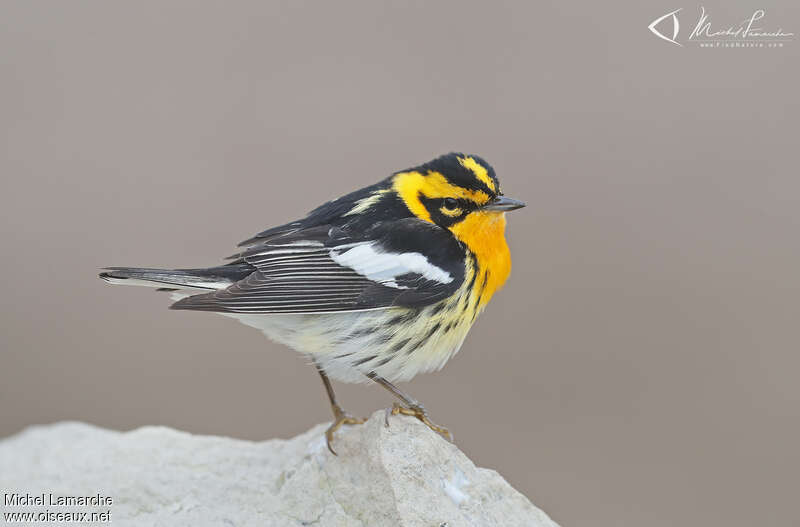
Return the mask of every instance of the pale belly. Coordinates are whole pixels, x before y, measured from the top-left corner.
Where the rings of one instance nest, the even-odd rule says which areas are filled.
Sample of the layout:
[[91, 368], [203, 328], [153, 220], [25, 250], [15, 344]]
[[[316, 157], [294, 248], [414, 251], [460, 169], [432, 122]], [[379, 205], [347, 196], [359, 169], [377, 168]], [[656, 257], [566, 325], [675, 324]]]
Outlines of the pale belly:
[[269, 338], [306, 355], [322, 367], [330, 377], [342, 382], [368, 382], [367, 374], [374, 373], [392, 382], [409, 380], [419, 373], [438, 370], [459, 350], [477, 314], [477, 307], [473, 309], [469, 300], [461, 301], [457, 299], [419, 309], [395, 308], [345, 313], [272, 315], [255, 315], [225, 314], [262, 331]]

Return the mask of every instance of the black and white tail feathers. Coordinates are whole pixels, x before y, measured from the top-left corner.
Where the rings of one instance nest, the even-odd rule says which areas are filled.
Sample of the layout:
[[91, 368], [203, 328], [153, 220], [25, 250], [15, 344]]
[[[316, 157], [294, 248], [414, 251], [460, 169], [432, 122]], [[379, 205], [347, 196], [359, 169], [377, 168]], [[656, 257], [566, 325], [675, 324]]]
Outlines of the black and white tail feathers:
[[237, 263], [217, 267], [198, 269], [165, 269], [122, 267], [106, 267], [99, 277], [108, 282], [113, 284], [134, 285], [152, 287], [168, 290], [188, 288], [194, 289], [215, 290], [224, 288], [244, 278], [256, 269], [247, 263]]

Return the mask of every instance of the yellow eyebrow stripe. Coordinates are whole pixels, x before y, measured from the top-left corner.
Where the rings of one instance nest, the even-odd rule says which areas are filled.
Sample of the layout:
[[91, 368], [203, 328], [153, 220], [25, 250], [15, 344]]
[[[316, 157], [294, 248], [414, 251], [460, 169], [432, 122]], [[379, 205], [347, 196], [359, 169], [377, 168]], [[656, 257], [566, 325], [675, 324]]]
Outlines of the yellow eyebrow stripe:
[[458, 160], [461, 165], [469, 170], [481, 181], [486, 184], [489, 189], [493, 192], [498, 192], [494, 182], [488, 174], [488, 170], [471, 157], [459, 157]]
[[430, 171], [424, 178], [424, 183], [420, 189], [425, 196], [429, 198], [443, 198], [448, 197], [469, 199], [478, 204], [483, 204], [489, 200], [489, 195], [483, 191], [477, 190], [469, 190], [451, 183], [439, 172]]
[[396, 174], [393, 181], [394, 188], [411, 212], [420, 219], [433, 223], [428, 211], [419, 199], [419, 193], [428, 198], [444, 198], [448, 197], [469, 199], [480, 205], [486, 203], [489, 199], [489, 195], [482, 191], [469, 190], [452, 184], [440, 173], [431, 171], [426, 175], [414, 171], [412, 172], [404, 172]]

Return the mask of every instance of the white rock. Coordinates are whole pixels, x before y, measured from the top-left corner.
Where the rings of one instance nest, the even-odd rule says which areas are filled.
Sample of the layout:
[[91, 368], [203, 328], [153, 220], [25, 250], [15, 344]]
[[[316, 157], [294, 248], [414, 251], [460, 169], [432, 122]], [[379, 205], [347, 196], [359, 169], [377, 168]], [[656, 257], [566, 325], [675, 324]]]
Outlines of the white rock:
[[[79, 423], [62, 423], [33, 427], [0, 442], [0, 491], [6, 504], [11, 493], [45, 496], [45, 505], [4, 506], [2, 512], [110, 511], [112, 524], [122, 526], [354, 526], [453, 527], [480, 526], [559, 527], [493, 470], [478, 468], [455, 447], [409, 416], [391, 416], [389, 429], [384, 425], [384, 412], [377, 412], [366, 424], [341, 428], [334, 444], [339, 456], [333, 456], [326, 448], [323, 434], [327, 425], [319, 425], [293, 439], [252, 442], [212, 436], [197, 436], [163, 427], [147, 427], [122, 433]], [[50, 496], [111, 496], [111, 506], [49, 506]]]

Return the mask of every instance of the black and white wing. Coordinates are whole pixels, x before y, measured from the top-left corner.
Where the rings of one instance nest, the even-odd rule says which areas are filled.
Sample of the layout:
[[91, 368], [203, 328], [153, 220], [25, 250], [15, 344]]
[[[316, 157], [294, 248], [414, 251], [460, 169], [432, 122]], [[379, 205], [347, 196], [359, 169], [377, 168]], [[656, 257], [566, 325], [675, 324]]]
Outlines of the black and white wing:
[[227, 288], [186, 298], [173, 304], [173, 309], [260, 314], [319, 313], [371, 310], [396, 306], [417, 307], [431, 304], [452, 295], [464, 281], [464, 249], [450, 233], [433, 224], [417, 219], [406, 219], [378, 223], [365, 232], [352, 233], [345, 227], [322, 225], [283, 232], [274, 237], [262, 240], [239, 255], [239, 262], [245, 262], [254, 268], [253, 272]]

